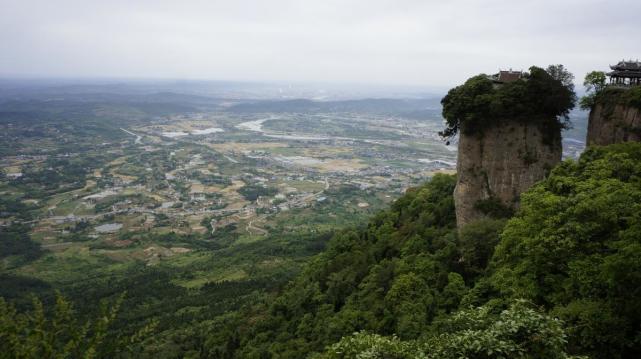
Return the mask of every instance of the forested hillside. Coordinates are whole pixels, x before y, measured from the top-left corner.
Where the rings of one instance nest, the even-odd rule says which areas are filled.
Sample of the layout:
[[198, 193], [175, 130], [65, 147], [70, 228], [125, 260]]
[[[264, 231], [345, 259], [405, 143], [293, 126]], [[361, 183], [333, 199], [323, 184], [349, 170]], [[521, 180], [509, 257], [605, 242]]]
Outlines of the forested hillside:
[[[190, 345], [188, 337], [177, 338], [194, 357], [231, 358], [473, 358], [637, 358], [641, 352], [641, 166], [641, 144], [630, 143], [588, 149], [578, 161], [569, 160], [556, 167], [549, 177], [523, 195], [521, 209], [511, 218], [487, 218], [456, 232], [452, 194], [456, 178], [441, 174], [397, 200], [389, 210], [377, 214], [364, 229], [346, 229], [334, 235], [325, 251], [316, 257], [276, 298], [264, 296], [212, 323], [201, 322], [194, 334], [203, 339]], [[74, 338], [76, 332], [61, 324], [60, 319], [69, 317], [64, 302], [48, 323], [40, 307], [30, 316], [22, 316], [0, 301], [2, 333], [2, 353], [40, 353], [52, 347], [64, 352], [64, 338]], [[133, 337], [123, 337], [117, 329], [104, 329], [114, 318], [108, 308], [105, 315], [88, 327], [92, 336], [70, 348], [87, 348], [105, 357], [113, 357], [114, 343], [126, 343], [134, 349], [119, 346], [120, 356], [144, 356], [155, 341], [153, 330], [145, 327]], [[166, 357], [178, 356], [162, 350], [152, 355]], [[490, 210], [494, 215], [509, 214]]]
[[[458, 237], [454, 229], [453, 176], [437, 176], [423, 186], [410, 191], [388, 210], [374, 217], [365, 230], [344, 232], [335, 236], [326, 250], [271, 305], [268, 313], [246, 332], [235, 353], [240, 357], [267, 357], [300, 358], [314, 352], [324, 352], [327, 346], [337, 342], [324, 356], [346, 358], [361, 357], [459, 357], [492, 358], [498, 357], [551, 358], [564, 357], [563, 351], [595, 358], [635, 358], [640, 353], [641, 295], [641, 144], [625, 144], [587, 150], [579, 161], [566, 161], [555, 169], [550, 177], [523, 195], [521, 210], [510, 220], [488, 219], [469, 226]], [[364, 334], [341, 338], [362, 331], [389, 337]]]

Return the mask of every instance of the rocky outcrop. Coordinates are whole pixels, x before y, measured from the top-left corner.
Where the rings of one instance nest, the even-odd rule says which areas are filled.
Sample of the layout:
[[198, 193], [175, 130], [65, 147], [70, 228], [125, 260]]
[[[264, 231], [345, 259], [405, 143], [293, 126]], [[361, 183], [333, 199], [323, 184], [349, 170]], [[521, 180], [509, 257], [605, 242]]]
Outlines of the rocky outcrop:
[[495, 126], [486, 130], [481, 135], [460, 133], [458, 148], [457, 173], [457, 183], [454, 195], [456, 209], [457, 225], [459, 229], [466, 224], [486, 216], [480, 208], [483, 201], [493, 201], [513, 210], [518, 207], [520, 194], [545, 177], [551, 168], [561, 161], [562, 149], [560, 132], [552, 138], [543, 138], [544, 134], [538, 125], [515, 122], [511, 122], [503, 125]]
[[597, 102], [590, 113], [589, 119], [587, 139], [587, 145], [607, 145], [617, 143], [635, 141], [637, 142], [641, 141], [641, 110], [635, 107], [621, 104], [608, 103], [606, 99], [605, 101]]

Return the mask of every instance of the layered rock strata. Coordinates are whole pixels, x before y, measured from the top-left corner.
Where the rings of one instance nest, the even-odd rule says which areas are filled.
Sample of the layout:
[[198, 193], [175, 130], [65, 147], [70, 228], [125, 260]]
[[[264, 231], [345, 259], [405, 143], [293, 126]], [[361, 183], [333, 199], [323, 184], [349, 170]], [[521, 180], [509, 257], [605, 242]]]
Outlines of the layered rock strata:
[[483, 201], [494, 200], [507, 208], [518, 209], [520, 194], [545, 177], [553, 167], [561, 161], [562, 151], [560, 132], [552, 138], [544, 138], [544, 134], [536, 124], [512, 122], [501, 126], [496, 126], [486, 130], [480, 135], [476, 134], [468, 135], [461, 131], [458, 146], [457, 175], [457, 183], [454, 195], [458, 228], [486, 216], [481, 205]]
[[641, 110], [635, 107], [619, 104], [597, 103], [590, 113], [588, 126], [587, 141], [587, 145], [607, 145], [617, 143], [634, 141], [638, 142], [641, 141]]

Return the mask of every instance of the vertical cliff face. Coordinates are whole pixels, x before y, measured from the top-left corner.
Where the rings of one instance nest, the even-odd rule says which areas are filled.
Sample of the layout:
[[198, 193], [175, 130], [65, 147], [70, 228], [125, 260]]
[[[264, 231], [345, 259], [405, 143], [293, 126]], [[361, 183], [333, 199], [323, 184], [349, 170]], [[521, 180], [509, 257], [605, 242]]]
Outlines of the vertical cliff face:
[[517, 209], [520, 194], [545, 177], [551, 168], [560, 162], [562, 154], [560, 130], [553, 134], [553, 138], [542, 138], [551, 134], [544, 134], [536, 124], [515, 122], [509, 122], [502, 126], [496, 126], [480, 134], [465, 134], [464, 128], [460, 135], [457, 165], [457, 183], [454, 196], [458, 229], [470, 222], [485, 217], [482, 202], [490, 200], [512, 209]]
[[637, 108], [629, 105], [613, 103], [611, 99], [606, 98], [596, 103], [590, 114], [589, 119], [587, 139], [587, 145], [607, 145], [617, 143], [633, 141], [637, 142], [641, 141], [641, 111]]
[[457, 170], [457, 184], [454, 195], [458, 229], [484, 216], [507, 218], [518, 207], [520, 195], [538, 181], [543, 180], [552, 167], [560, 162], [562, 154], [561, 141], [561, 131], [568, 123], [570, 110], [575, 106], [576, 98], [571, 80], [572, 76], [560, 65], [554, 65], [545, 70], [533, 65], [528, 72], [511, 81], [500, 81], [482, 74], [468, 79], [464, 84], [451, 89], [441, 101], [446, 127], [440, 134], [444, 137], [450, 137], [458, 133], [459, 139]]

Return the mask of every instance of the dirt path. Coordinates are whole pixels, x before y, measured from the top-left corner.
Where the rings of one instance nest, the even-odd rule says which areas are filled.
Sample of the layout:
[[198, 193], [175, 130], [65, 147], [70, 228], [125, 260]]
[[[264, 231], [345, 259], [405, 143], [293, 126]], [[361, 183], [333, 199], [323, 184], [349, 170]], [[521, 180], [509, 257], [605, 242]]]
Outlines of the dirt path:
[[254, 234], [250, 231], [252, 230], [259, 233], [261, 235], [267, 235], [268, 233], [268, 231], [262, 228], [254, 226], [253, 223], [256, 220], [251, 220], [246, 227], [246, 231], [251, 235]]
[[42, 243], [41, 248], [52, 248], [61, 247], [70, 246], [75, 242], [62, 242], [60, 243], [47, 244], [43, 244]]

